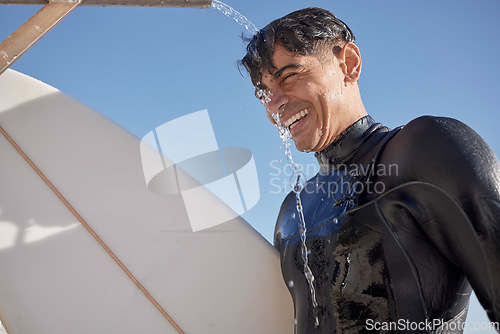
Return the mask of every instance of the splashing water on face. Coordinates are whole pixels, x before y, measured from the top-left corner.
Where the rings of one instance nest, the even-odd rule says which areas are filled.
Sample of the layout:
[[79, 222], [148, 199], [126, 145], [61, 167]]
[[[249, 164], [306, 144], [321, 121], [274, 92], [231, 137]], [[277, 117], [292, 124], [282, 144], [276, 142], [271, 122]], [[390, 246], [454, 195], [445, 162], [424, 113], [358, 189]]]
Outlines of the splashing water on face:
[[230, 6], [222, 2], [217, 0], [212, 0], [212, 7], [218, 10], [230, 18], [231, 18], [244, 27], [249, 32], [253, 35], [259, 31], [255, 25], [244, 16]]
[[[258, 89], [256, 95], [265, 106], [266, 110], [274, 120], [279, 133], [282, 140], [286, 158], [291, 167], [292, 171], [290, 178], [290, 184], [296, 196], [296, 207], [299, 217], [299, 231], [301, 242], [301, 254], [304, 265], [304, 272], [310, 291], [316, 328], [319, 326], [318, 305], [316, 298], [316, 291], [314, 285], [314, 276], [309, 266], [308, 256], [310, 252], [309, 251], [306, 242], [306, 233], [307, 231], [300, 194], [307, 182], [305, 175], [298, 165], [293, 159], [291, 149], [291, 138], [292, 136], [288, 128], [282, 122], [280, 114], [270, 112], [268, 106], [271, 99], [271, 94], [268, 90]], [[292, 213], [292, 217], [295, 218], [295, 213]]]

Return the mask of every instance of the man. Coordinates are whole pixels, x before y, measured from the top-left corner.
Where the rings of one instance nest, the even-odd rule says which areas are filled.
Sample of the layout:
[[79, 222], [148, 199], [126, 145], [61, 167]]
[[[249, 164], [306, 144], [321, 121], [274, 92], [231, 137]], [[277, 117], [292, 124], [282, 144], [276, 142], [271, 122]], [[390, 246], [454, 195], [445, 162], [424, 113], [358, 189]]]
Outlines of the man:
[[391, 130], [374, 121], [364, 109], [357, 84], [361, 70], [361, 58], [351, 30], [330, 12], [319, 8], [306, 8], [292, 13], [271, 23], [256, 34], [247, 46], [247, 54], [240, 62], [246, 67], [257, 90], [268, 92], [268, 117], [274, 122], [276, 113], [284, 126], [289, 129], [296, 146], [300, 151], [314, 151], [322, 170], [308, 182], [300, 194], [307, 228], [306, 241], [309, 266], [314, 277], [310, 285], [305, 274], [295, 194], [291, 193], [284, 201], [276, 224], [275, 243], [280, 252], [282, 272], [294, 302], [297, 333], [461, 333], [472, 287], [493, 323], [500, 319], [500, 163], [486, 143], [470, 128], [454, 119], [423, 116], [398, 129]]

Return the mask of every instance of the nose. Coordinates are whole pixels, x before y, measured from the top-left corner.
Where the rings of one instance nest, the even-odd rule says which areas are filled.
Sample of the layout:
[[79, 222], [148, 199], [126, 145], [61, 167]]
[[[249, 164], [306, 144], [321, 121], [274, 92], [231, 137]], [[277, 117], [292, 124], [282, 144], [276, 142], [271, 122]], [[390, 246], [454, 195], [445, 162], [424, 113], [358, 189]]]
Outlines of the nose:
[[270, 101], [268, 104], [268, 108], [270, 113], [282, 113], [284, 110], [286, 106], [289, 101], [289, 99], [286, 93], [280, 89], [278, 88], [272, 88], [274, 89], [270, 90], [271, 94]]

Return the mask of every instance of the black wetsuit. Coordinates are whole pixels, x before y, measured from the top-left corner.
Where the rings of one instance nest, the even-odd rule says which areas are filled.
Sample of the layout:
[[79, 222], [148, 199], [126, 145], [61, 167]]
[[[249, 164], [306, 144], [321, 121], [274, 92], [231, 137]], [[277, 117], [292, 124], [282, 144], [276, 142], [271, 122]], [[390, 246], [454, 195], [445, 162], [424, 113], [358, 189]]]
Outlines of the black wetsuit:
[[297, 334], [329, 333], [462, 333], [459, 323], [464, 321], [472, 287], [492, 321], [500, 321], [500, 164], [491, 149], [475, 132], [461, 122], [452, 119], [426, 116], [418, 118], [400, 129], [391, 130], [373, 121], [369, 115], [355, 123], [324, 151], [316, 154], [322, 170], [307, 183], [301, 194], [307, 228], [307, 245], [310, 251], [309, 264], [313, 273], [318, 305], [319, 327], [316, 327], [310, 292], [304, 275], [295, 194], [289, 194], [282, 206], [275, 231], [275, 245], [280, 251], [282, 272], [294, 302]]

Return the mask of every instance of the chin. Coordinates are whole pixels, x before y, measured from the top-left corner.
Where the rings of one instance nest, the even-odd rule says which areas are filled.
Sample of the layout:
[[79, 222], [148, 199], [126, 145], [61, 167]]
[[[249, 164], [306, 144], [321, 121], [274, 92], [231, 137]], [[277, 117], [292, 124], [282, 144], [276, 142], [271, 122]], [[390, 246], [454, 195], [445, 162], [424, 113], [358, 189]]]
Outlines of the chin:
[[310, 146], [297, 144], [295, 141], [295, 146], [297, 150], [303, 152], [307, 152], [305, 153], [312, 151], [312, 148]]

